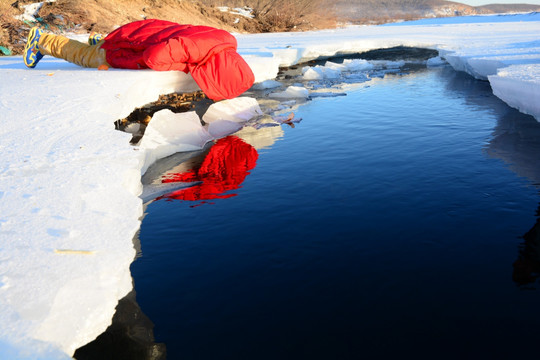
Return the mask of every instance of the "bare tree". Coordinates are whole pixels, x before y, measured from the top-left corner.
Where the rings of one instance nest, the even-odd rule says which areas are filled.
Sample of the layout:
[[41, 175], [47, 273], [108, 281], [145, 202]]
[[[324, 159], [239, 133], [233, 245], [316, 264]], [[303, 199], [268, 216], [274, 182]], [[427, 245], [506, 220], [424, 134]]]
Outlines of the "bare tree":
[[263, 25], [262, 31], [290, 30], [301, 23], [305, 17], [319, 11], [323, 0], [231, 0], [224, 1], [212, 0], [201, 0], [205, 5], [216, 6], [227, 6], [231, 7], [246, 6], [252, 9], [254, 17]]

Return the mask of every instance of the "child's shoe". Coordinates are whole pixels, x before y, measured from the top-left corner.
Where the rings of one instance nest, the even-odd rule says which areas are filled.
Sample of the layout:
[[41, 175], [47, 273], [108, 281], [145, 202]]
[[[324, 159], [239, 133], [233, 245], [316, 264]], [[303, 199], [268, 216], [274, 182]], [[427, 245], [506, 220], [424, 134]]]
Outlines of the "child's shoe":
[[89, 37], [88, 40], [88, 44], [91, 45], [95, 45], [99, 42], [104, 38], [102, 34], [99, 34], [95, 32], [91, 32]]
[[42, 30], [37, 27], [33, 27], [30, 31], [28, 37], [27, 42], [24, 49], [24, 61], [26, 66], [30, 68], [34, 68], [37, 64], [43, 57], [43, 54], [39, 51], [38, 44], [40, 38], [43, 32]]

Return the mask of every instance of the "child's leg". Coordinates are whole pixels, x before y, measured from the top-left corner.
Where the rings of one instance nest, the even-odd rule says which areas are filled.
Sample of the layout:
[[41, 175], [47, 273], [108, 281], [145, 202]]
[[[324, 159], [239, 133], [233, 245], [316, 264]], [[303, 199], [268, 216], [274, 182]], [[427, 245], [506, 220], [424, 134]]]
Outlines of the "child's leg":
[[83, 67], [97, 68], [101, 65], [108, 65], [106, 61], [105, 50], [101, 49], [102, 41], [94, 45], [90, 45], [58, 35], [49, 34], [43, 33], [39, 39], [38, 48], [43, 55], [51, 55], [57, 58], [60, 58]]

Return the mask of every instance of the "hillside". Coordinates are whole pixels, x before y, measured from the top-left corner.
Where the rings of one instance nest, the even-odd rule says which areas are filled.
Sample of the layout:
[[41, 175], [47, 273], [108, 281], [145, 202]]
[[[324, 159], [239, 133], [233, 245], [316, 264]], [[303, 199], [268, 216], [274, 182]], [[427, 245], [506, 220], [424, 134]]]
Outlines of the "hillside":
[[[253, 0], [66, 0], [46, 0], [41, 8], [32, 17], [20, 18], [27, 12], [27, 6], [37, 0], [1, 0], [0, 5], [0, 54], [21, 54], [29, 29], [36, 24], [55, 33], [95, 31], [106, 34], [118, 26], [129, 22], [146, 18], [157, 18], [196, 25], [207, 25], [235, 32], [246, 32], [250, 33], [282, 31], [301, 31], [331, 28], [343, 23], [364, 24], [373, 24], [430, 17], [439, 17], [507, 12], [519, 12], [540, 11], [540, 6], [519, 4], [515, 5], [490, 5], [479, 7], [473, 7], [455, 2], [440, 0]], [[248, 6], [249, 9], [236, 10], [232, 8]], [[228, 10], [221, 7], [228, 6]]]
[[[178, 0], [55, 0], [46, 0], [41, 8], [34, 14], [35, 18], [17, 19], [27, 12], [26, 8], [37, 0], [1, 0], [0, 5], [0, 46], [14, 54], [20, 54], [30, 27], [37, 25], [55, 33], [70, 32], [88, 32], [92, 31], [107, 33], [120, 25], [137, 20], [148, 18], [157, 18], [187, 24], [212, 26], [234, 32], [246, 32], [250, 33], [295, 30], [299, 31], [334, 27], [336, 22], [327, 14], [321, 16], [316, 5], [320, 0], [305, 1], [301, 0], [270, 0], [256, 1], [256, 6], [246, 12], [233, 10], [232, 6], [240, 6], [243, 2], [228, 0], [218, 2], [210, 0], [206, 1]], [[228, 5], [232, 8], [227, 11], [219, 7]]]
[[485, 12], [488, 13], [498, 13], [519, 12], [529, 12], [533, 11], [538, 12], [540, 11], [540, 6], [536, 5], [522, 4], [509, 4], [511, 5], [503, 4], [493, 4], [478, 7], [476, 7], [476, 10], [481, 13]]
[[[142, 0], [138, 1], [128, 0], [57, 0], [59, 1], [44, 4], [35, 15], [39, 26], [56, 33], [69, 32], [86, 32], [93, 31], [107, 33], [119, 25], [144, 18], [159, 18], [174, 21], [181, 23], [202, 24], [226, 29], [231, 31], [236, 29], [228, 24], [235, 20], [218, 10], [189, 2], [169, 0]], [[29, 0], [20, 0], [13, 2], [4, 0], [0, 4], [0, 44], [11, 49], [14, 54], [21, 53], [27, 33], [30, 27], [36, 24], [32, 19], [16, 20], [15, 16], [22, 16], [25, 12], [25, 7], [35, 1]]]
[[407, 20], [423, 18], [456, 16], [499, 13], [514, 12], [525, 12], [540, 11], [540, 5], [515, 4], [509, 5], [490, 5], [475, 7], [456, 2], [439, 0], [334, 0], [334, 12], [337, 18], [343, 21], [354, 23], [381, 23], [399, 20]]

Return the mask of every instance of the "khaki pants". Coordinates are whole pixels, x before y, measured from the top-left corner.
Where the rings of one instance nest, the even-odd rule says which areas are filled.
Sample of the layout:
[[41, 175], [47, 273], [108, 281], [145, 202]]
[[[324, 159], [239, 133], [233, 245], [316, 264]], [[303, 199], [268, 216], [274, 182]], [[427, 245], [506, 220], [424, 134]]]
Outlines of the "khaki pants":
[[106, 61], [106, 52], [101, 47], [103, 40], [95, 45], [91, 45], [57, 35], [43, 33], [39, 39], [38, 48], [43, 55], [50, 55], [84, 67], [95, 68], [104, 65], [110, 66]]

